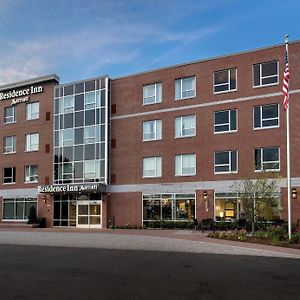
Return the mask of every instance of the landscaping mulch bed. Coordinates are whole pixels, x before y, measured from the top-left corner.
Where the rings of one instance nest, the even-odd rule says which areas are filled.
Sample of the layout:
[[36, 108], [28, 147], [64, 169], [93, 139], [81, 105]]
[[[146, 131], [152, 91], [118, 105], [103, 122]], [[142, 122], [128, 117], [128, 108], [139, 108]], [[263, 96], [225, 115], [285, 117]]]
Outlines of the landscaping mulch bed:
[[286, 241], [280, 241], [275, 244], [271, 242], [273, 241], [269, 239], [265, 239], [254, 237], [252, 237], [248, 236], [245, 242], [257, 244], [269, 245], [276, 246], [291, 248], [296, 249], [300, 249], [300, 245], [299, 243], [295, 244], [291, 244]]

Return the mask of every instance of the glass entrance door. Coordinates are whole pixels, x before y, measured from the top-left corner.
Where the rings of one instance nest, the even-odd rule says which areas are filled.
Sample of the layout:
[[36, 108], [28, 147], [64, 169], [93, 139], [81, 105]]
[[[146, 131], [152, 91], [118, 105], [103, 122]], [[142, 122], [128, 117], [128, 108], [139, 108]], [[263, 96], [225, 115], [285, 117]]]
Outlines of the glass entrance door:
[[77, 204], [77, 222], [76, 226], [82, 228], [100, 228], [102, 227], [101, 220], [101, 201], [78, 201]]

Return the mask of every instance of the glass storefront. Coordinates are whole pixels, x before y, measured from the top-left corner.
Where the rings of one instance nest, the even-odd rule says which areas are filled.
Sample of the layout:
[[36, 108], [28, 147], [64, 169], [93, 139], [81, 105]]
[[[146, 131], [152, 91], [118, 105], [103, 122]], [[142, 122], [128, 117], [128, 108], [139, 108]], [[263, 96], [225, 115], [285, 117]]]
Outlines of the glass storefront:
[[143, 222], [145, 223], [153, 221], [159, 221], [163, 220], [168, 221], [191, 221], [195, 216], [195, 194], [152, 194], [150, 195], [143, 195]]
[[3, 220], [21, 220], [25, 221], [28, 220], [29, 212], [31, 207], [35, 207], [36, 210], [37, 206], [37, 198], [4, 198], [3, 201]]
[[62, 226], [93, 227], [101, 227], [101, 194], [97, 193], [93, 193], [85, 195], [74, 194], [70, 194], [54, 195], [54, 205], [53, 226]]

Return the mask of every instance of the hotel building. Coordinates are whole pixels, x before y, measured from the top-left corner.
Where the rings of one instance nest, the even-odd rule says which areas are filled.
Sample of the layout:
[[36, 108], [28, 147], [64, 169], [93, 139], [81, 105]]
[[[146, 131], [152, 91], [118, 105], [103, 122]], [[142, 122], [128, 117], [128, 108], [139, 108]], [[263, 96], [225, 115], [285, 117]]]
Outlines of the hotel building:
[[[286, 115], [282, 105], [283, 96], [281, 92], [285, 50], [284, 44], [270, 47], [153, 70], [117, 78], [105, 76], [60, 85], [56, 74], [10, 84], [0, 87], [0, 110], [2, 151], [1, 156], [0, 196], [1, 222], [26, 222], [30, 205], [36, 206], [38, 216], [46, 218], [48, 226], [107, 227], [111, 225], [120, 226], [126, 225], [139, 226], [157, 220], [185, 222], [195, 218], [199, 220], [207, 218], [233, 220], [240, 218], [241, 210], [234, 184], [245, 178], [258, 178], [262, 172], [278, 175], [278, 210], [267, 210], [263, 217], [270, 219], [277, 217], [287, 220], [286, 151]], [[292, 187], [297, 192], [300, 187], [300, 163], [299, 159], [300, 125], [298, 117], [300, 86], [300, 41], [289, 44], [290, 86], [291, 165]], [[295, 223], [300, 217], [300, 194], [292, 202], [292, 218]]]

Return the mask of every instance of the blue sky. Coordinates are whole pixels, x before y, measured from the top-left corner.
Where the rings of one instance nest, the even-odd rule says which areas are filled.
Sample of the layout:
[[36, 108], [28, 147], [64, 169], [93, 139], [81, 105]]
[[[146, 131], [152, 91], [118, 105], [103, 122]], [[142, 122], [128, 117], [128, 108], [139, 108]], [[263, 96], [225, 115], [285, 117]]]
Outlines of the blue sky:
[[56, 72], [62, 83], [107, 74], [112, 77], [116, 77], [166, 66], [278, 44], [284, 42], [284, 34], [289, 33], [291, 41], [300, 39], [300, 24], [299, 19], [300, 1], [296, 0], [247, 0], [180, 0], [31, 0], [0, 0], [0, 40], [1, 44], [0, 59], [0, 84], [7, 83]]

